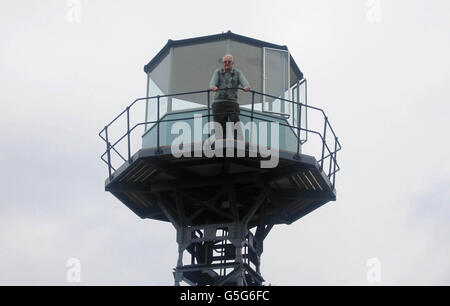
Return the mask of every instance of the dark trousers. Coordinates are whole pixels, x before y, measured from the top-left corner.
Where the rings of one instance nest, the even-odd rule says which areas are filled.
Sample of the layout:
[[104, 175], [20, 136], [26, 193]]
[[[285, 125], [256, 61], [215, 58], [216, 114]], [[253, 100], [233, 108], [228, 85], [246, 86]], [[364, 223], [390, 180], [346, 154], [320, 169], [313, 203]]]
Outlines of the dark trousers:
[[[238, 102], [214, 102], [212, 106], [214, 121], [220, 123], [222, 127], [223, 135], [225, 138], [226, 134], [226, 122], [231, 122], [236, 123], [240, 121], [239, 116], [240, 112], [240, 108]], [[236, 133], [234, 133], [234, 139], [238, 139]], [[238, 136], [240, 136], [238, 132]]]

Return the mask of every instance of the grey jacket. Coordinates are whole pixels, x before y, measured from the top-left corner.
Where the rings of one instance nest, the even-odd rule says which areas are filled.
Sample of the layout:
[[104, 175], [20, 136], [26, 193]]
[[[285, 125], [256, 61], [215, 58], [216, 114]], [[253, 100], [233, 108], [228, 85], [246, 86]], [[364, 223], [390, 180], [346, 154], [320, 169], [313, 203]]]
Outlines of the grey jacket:
[[[242, 72], [237, 69], [233, 68], [230, 72], [226, 72], [223, 68], [219, 68], [214, 71], [212, 78], [210, 82], [210, 88], [216, 86], [220, 89], [232, 88], [241, 87], [250, 87], [249, 83]], [[227, 90], [219, 90], [215, 92], [214, 98], [214, 102], [237, 102], [237, 89], [229, 89]]]

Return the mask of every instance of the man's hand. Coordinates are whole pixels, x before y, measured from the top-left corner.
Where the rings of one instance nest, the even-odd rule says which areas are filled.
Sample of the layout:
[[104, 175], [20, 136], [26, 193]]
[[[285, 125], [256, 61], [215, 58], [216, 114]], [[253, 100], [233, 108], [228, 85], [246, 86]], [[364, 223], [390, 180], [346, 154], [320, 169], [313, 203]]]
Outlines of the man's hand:
[[219, 87], [215, 86], [211, 88], [212, 91], [216, 91], [219, 89], [217, 88]]
[[243, 89], [246, 93], [247, 92], [251, 89], [248, 87], [243, 87]]

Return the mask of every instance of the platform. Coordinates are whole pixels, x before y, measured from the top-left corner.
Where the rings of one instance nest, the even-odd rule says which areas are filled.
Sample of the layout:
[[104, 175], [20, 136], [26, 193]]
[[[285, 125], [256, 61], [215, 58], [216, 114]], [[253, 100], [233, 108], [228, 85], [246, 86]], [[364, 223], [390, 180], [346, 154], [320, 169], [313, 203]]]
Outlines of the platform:
[[[250, 228], [258, 224], [262, 213], [264, 213], [266, 222], [273, 224], [290, 224], [328, 202], [336, 200], [336, 195], [326, 174], [321, 170], [315, 158], [307, 155], [296, 155], [291, 152], [279, 151], [279, 165], [275, 168], [264, 169], [260, 167], [260, 158], [217, 157], [211, 158], [204, 157], [176, 158], [170, 153], [170, 147], [161, 147], [161, 152], [157, 154], [155, 149], [140, 149], [132, 158], [131, 162], [123, 164], [105, 184], [105, 189], [110, 192], [140, 217], [172, 222], [181, 222], [186, 225], [213, 224], [240, 221], [251, 216], [247, 221]], [[171, 221], [167, 216], [173, 216]], [[168, 210], [166, 215], [163, 210]], [[235, 206], [236, 210], [231, 209]]]

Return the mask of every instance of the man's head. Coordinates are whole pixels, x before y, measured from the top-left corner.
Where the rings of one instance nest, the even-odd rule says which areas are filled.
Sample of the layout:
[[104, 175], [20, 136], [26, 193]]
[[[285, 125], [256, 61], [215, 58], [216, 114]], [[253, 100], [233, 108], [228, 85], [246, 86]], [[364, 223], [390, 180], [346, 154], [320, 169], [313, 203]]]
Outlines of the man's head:
[[224, 56], [222, 60], [224, 69], [226, 71], [231, 71], [233, 67], [234, 63], [233, 60], [233, 56], [229, 54], [228, 54]]

